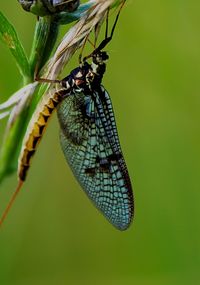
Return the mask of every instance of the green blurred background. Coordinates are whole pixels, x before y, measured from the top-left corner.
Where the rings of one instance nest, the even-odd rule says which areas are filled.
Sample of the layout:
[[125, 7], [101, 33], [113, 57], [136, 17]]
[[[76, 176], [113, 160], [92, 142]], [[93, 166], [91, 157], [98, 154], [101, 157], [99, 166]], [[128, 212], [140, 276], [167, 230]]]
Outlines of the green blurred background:
[[[0, 233], [0, 285], [36, 285], [92, 284], [115, 285], [200, 284], [200, 124], [200, 16], [200, 2], [195, 0], [187, 1], [181, 0], [157, 1], [129, 1], [122, 11], [114, 38], [108, 48], [110, 59], [104, 80], [104, 84], [111, 94], [116, 116], [121, 143], [134, 187], [136, 209], [134, 222], [129, 230], [122, 232], [115, 230], [93, 206], [79, 186], [66, 163], [60, 147], [58, 137], [59, 129], [56, 115], [53, 116], [35, 157], [25, 185], [13, 207]], [[16, 0], [0, 2], [0, 8], [15, 26], [27, 51], [30, 51], [36, 17], [22, 11]], [[11, 55], [1, 43], [0, 48], [0, 103], [20, 87], [20, 77]], [[16, 185], [16, 176], [13, 175], [1, 184], [0, 199], [0, 207], [1, 213]], [[0, 124], [0, 141], [5, 127], [4, 120]], [[77, 64], [77, 58], [70, 63], [66, 73]], [[64, 26], [62, 33], [68, 29]]]

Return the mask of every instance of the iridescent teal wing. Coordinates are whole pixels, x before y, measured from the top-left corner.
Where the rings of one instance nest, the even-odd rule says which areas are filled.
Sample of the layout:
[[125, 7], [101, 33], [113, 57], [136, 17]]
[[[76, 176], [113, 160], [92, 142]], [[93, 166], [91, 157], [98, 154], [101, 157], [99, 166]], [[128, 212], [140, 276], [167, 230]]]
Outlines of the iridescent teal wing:
[[130, 225], [133, 215], [133, 197], [131, 184], [127, 169], [120, 146], [116, 126], [112, 105], [110, 98], [103, 86], [100, 86], [98, 90], [93, 90], [92, 94], [77, 93], [69, 96], [61, 102], [58, 108], [58, 117], [61, 128], [60, 140], [62, 149], [67, 160], [72, 169], [75, 176], [86, 193], [96, 206], [115, 227], [121, 230], [125, 230]]

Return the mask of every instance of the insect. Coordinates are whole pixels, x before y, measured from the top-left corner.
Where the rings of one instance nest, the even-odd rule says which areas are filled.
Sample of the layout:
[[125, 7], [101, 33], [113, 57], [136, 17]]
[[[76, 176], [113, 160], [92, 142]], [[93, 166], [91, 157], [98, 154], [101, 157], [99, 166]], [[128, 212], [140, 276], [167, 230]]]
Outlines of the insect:
[[66, 97], [58, 106], [58, 117], [61, 128], [60, 139], [63, 152], [77, 179], [89, 197], [97, 207], [115, 227], [121, 230], [127, 229], [132, 219], [133, 207], [131, 184], [127, 169], [120, 146], [116, 127], [112, 105], [109, 95], [105, 89], [101, 84], [101, 82], [105, 68], [105, 60], [109, 58], [105, 52], [98, 52], [93, 54], [92, 59], [92, 65], [85, 63], [83, 67], [74, 70], [68, 79], [76, 82], [73, 89], [74, 94]]
[[[126, 230], [131, 223], [133, 216], [133, 197], [131, 183], [120, 145], [111, 100], [109, 94], [101, 83], [106, 69], [106, 62], [108, 59], [108, 55], [103, 49], [112, 38], [118, 17], [117, 16], [109, 38], [106, 30], [106, 37], [94, 51], [88, 56], [84, 58], [80, 66], [71, 71], [71, 73], [61, 81], [57, 80], [53, 81], [58, 83], [51, 94], [46, 95], [37, 107], [34, 116], [29, 124], [28, 131], [25, 137], [21, 154], [19, 161], [19, 170], [18, 174], [20, 180], [19, 187], [15, 193], [17, 193], [26, 177], [27, 172], [29, 168], [31, 159], [41, 138], [48, 121], [53, 111], [57, 108], [58, 119], [60, 124], [60, 140], [62, 149], [66, 159], [70, 166], [75, 176], [85, 192], [95, 205], [114, 226], [120, 230]], [[2, 219], [3, 220], [10, 206], [9, 205]], [[92, 57], [91, 65], [87, 60]], [[49, 82], [48, 79], [41, 79], [41, 81]]]

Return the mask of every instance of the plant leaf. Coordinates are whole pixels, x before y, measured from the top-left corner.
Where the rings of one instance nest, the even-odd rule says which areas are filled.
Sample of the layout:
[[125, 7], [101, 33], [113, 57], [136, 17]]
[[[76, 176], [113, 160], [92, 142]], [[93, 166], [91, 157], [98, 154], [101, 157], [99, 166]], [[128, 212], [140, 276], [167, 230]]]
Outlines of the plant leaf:
[[29, 96], [33, 93], [35, 88], [38, 83], [36, 82], [32, 83], [31, 83], [23, 87], [16, 92], [12, 95], [11, 95], [7, 101], [1, 104], [0, 105], [0, 111], [3, 111], [9, 108], [13, 107], [13, 105], [15, 105], [21, 100], [25, 97]]
[[32, 97], [36, 88], [38, 84], [38, 82], [34, 82], [27, 85], [18, 91], [17, 93], [21, 94], [20, 100], [19, 100], [13, 108], [10, 114], [10, 116], [7, 125], [7, 132], [11, 128], [15, 121], [18, 116], [20, 116], [21, 112], [25, 109], [28, 108], [32, 99]]
[[10, 111], [6, 111], [2, 113], [0, 113], [0, 120], [4, 119], [6, 117], [10, 114]]
[[29, 65], [28, 60], [23, 47], [13, 26], [2, 13], [0, 10], [0, 38], [6, 45], [10, 50], [15, 59], [19, 69], [21, 73], [24, 78], [30, 78], [30, 69]]
[[[12, 172], [16, 171], [17, 167], [18, 158], [21, 147], [22, 142], [26, 129], [28, 123], [30, 119], [29, 114], [30, 105], [25, 104], [21, 110], [20, 108], [20, 115], [14, 118], [14, 121], [10, 122], [11, 118], [8, 122], [7, 130], [5, 133], [3, 144], [1, 145], [0, 154], [0, 183], [7, 175], [12, 173]], [[26, 94], [27, 98], [30, 99], [35, 94], [34, 91], [37, 93], [38, 82], [32, 84], [32, 86], [33, 87], [29, 89], [29, 94]], [[12, 114], [12, 120], [13, 118], [13, 114]], [[31, 87], [30, 83], [28, 86], [30, 86]], [[23, 101], [24, 103], [24, 98]], [[16, 111], [18, 110], [13, 110]]]

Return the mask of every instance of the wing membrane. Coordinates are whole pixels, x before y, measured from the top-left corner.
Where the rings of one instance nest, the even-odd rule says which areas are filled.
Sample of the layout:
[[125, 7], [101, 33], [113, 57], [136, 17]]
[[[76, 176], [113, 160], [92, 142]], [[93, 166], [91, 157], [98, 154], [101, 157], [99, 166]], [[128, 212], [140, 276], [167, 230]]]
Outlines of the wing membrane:
[[72, 169], [74, 174], [86, 193], [96, 206], [114, 226], [121, 230], [127, 229], [132, 219], [133, 213], [133, 200], [131, 184], [127, 169], [120, 146], [116, 126], [112, 105], [110, 98], [103, 86], [99, 86], [98, 90], [94, 90], [91, 94], [87, 95], [83, 93], [77, 93], [68, 97], [62, 101], [58, 108], [58, 116], [61, 128], [60, 140], [62, 149], [67, 160]]

